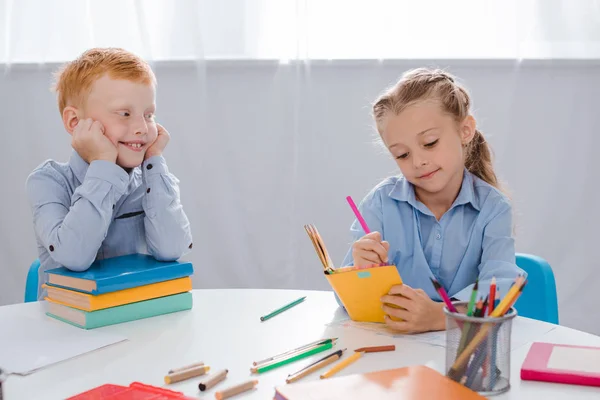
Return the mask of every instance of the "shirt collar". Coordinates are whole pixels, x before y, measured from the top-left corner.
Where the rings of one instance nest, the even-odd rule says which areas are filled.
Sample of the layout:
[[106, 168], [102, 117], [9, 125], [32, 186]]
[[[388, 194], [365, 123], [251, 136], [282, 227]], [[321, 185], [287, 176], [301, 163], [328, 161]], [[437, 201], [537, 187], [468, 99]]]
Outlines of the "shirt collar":
[[[427, 215], [432, 215], [430, 211], [419, 201], [416, 198], [413, 185], [404, 177], [400, 177], [388, 195], [396, 200], [405, 202]], [[479, 204], [475, 201], [473, 176], [466, 168], [464, 171], [462, 184], [458, 195], [450, 209], [460, 205], [468, 204], [470, 203], [475, 209], [480, 210]]]

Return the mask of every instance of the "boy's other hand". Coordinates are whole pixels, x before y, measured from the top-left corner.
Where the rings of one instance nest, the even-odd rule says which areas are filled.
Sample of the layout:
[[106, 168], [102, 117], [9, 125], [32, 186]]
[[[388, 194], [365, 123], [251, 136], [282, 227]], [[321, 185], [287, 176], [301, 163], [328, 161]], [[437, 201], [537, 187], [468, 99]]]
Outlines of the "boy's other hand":
[[167, 130], [161, 125], [157, 123], [157, 137], [153, 144], [149, 147], [145, 154], [145, 159], [158, 155], [162, 155], [162, 153], [168, 143], [170, 139], [170, 136]]
[[94, 121], [90, 118], [79, 121], [72, 134], [72, 146], [77, 152], [88, 164], [96, 160], [104, 160], [112, 162], [116, 162], [118, 151], [117, 146], [111, 142], [109, 138], [105, 136], [103, 125], [98, 121]]

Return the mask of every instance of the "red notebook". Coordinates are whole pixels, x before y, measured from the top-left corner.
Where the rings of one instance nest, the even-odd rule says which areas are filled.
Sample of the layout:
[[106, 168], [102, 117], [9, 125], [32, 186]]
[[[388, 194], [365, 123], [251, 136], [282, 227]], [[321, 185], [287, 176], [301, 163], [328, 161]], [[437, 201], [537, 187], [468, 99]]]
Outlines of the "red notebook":
[[600, 347], [593, 347], [536, 342], [531, 347], [521, 369], [521, 379], [550, 382], [591, 386], [600, 386]]
[[192, 397], [187, 397], [182, 393], [169, 390], [144, 384], [138, 382], [134, 382], [128, 387], [118, 385], [108, 384], [103, 385], [90, 390], [68, 398], [67, 400], [151, 400], [168, 400], [172, 399], [185, 400], [198, 400]]

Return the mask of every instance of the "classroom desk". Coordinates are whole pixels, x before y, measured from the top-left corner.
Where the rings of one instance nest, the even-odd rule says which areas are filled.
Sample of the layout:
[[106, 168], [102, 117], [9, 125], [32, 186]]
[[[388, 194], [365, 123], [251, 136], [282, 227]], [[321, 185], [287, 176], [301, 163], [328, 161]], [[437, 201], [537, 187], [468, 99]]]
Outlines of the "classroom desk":
[[[4, 384], [5, 400], [30, 399], [62, 399], [105, 383], [128, 384], [135, 381], [164, 387], [163, 379], [168, 370], [201, 361], [212, 367], [213, 372], [225, 367], [230, 370], [226, 380], [208, 392], [199, 392], [197, 387], [200, 377], [168, 386], [191, 396], [214, 399], [214, 392], [257, 376], [259, 383], [255, 390], [233, 398], [246, 399], [273, 399], [275, 385], [285, 384], [285, 377], [308, 363], [310, 358], [258, 375], [251, 375], [249, 370], [253, 361], [262, 359], [323, 337], [340, 337], [336, 349], [347, 348], [351, 350], [363, 346], [394, 343], [397, 351], [367, 355], [338, 374], [340, 375], [422, 364], [444, 370], [445, 348], [379, 335], [364, 330], [325, 325], [345, 315], [337, 306], [332, 292], [242, 289], [226, 290], [195, 290], [193, 310], [106, 327], [100, 329], [125, 335], [129, 340], [46, 368], [25, 377], [10, 376]], [[495, 399], [600, 399], [600, 388], [556, 384], [519, 380], [520, 368], [529, 348], [530, 342], [513, 351], [511, 361], [511, 390]], [[564, 327], [547, 324], [549, 331], [532, 340], [595, 346], [600, 346], [600, 337]], [[47, 318], [43, 313], [45, 302], [0, 307], [1, 324], [10, 323], [11, 316], [24, 313]], [[307, 295], [305, 302], [265, 322], [260, 322], [259, 317], [303, 295]], [[301, 382], [319, 378], [317, 373], [305, 378]], [[314, 361], [332, 350], [312, 356]]]

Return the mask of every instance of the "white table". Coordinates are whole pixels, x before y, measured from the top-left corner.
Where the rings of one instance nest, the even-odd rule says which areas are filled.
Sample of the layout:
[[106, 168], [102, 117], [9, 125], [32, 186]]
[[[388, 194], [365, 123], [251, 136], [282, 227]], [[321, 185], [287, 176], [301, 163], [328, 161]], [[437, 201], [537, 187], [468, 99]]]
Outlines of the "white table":
[[[369, 354], [338, 374], [341, 375], [421, 364], [444, 370], [445, 350], [441, 347], [373, 334], [367, 331], [325, 325], [344, 316], [335, 301], [332, 292], [237, 289], [233, 290], [195, 290], [193, 310], [107, 327], [99, 329], [126, 335], [129, 340], [44, 369], [25, 377], [11, 376], [4, 384], [5, 400], [30, 399], [62, 399], [106, 383], [127, 385], [134, 381], [164, 387], [163, 377], [168, 370], [203, 360], [214, 371], [224, 368], [230, 369], [226, 381], [209, 391], [201, 393], [197, 388], [200, 377], [168, 386], [191, 396], [213, 399], [216, 390], [256, 377], [249, 372], [252, 361], [262, 359], [323, 337], [340, 337], [336, 349], [395, 343], [396, 352]], [[600, 388], [555, 384], [519, 380], [520, 367], [531, 344], [525, 344], [511, 353], [511, 390], [495, 399], [600, 399]], [[275, 386], [284, 384], [285, 377], [308, 363], [310, 359], [306, 359], [257, 376], [260, 383], [254, 391], [235, 397], [242, 399], [273, 399]], [[530, 323], [545, 324], [549, 331], [531, 340], [600, 346], [600, 337], [563, 327], [522, 319]], [[10, 323], [11, 316], [21, 313], [36, 314], [43, 318], [44, 303], [30, 303], [0, 307], [0, 323]], [[260, 322], [259, 317], [303, 295], [307, 295], [305, 302], [265, 322]], [[302, 380], [318, 379], [317, 373]], [[314, 359], [322, 357], [325, 353], [315, 355]]]

